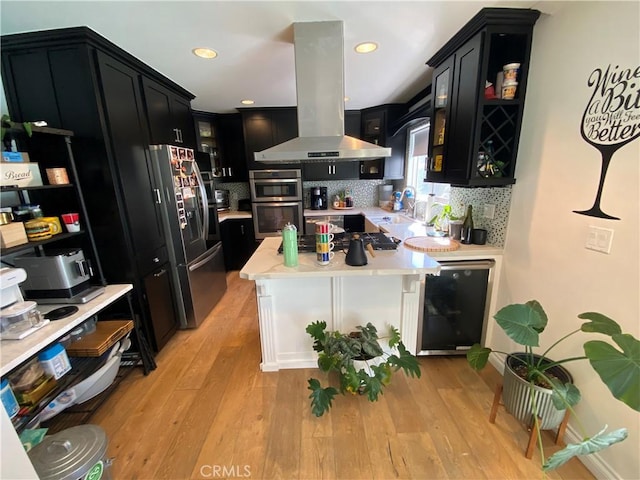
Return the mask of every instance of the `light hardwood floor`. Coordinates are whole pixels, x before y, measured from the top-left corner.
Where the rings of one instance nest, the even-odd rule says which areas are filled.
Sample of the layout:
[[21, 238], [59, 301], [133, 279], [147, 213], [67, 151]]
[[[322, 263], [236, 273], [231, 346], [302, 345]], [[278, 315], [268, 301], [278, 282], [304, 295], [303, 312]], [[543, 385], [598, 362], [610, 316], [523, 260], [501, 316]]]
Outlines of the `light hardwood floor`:
[[[205, 478], [302, 479], [486, 479], [543, 479], [538, 451], [530, 461], [523, 456], [529, 434], [501, 408], [494, 426], [487, 421], [498, 374], [492, 367], [479, 374], [471, 370], [463, 357], [421, 357], [422, 378], [413, 380], [398, 372], [380, 400], [374, 404], [359, 396], [338, 396], [330, 413], [316, 419], [310, 412], [306, 379], [322, 374], [316, 370], [285, 370], [263, 374], [259, 369], [260, 349], [254, 283], [240, 279], [237, 272], [229, 272], [227, 294], [203, 324], [196, 330], [179, 331], [156, 358], [158, 369], [145, 377], [139, 368], [130, 374], [89, 421], [105, 428], [109, 441], [108, 455], [114, 458], [111, 472], [114, 479], [201, 479]], [[551, 479], [594, 478], [576, 459], [546, 477]], [[555, 451], [551, 435], [545, 435], [545, 455]]]

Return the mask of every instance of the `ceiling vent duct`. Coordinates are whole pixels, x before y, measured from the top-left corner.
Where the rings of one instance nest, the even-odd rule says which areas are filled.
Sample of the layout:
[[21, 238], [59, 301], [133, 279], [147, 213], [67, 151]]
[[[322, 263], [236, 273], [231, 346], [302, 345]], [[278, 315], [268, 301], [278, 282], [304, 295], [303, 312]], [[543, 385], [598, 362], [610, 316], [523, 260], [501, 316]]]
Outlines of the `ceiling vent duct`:
[[356, 138], [344, 135], [344, 38], [342, 21], [293, 23], [297, 98], [298, 137], [260, 152], [255, 152], [255, 160], [261, 162], [305, 162], [329, 160], [338, 161], [353, 161], [391, 156], [391, 149], [368, 143]]

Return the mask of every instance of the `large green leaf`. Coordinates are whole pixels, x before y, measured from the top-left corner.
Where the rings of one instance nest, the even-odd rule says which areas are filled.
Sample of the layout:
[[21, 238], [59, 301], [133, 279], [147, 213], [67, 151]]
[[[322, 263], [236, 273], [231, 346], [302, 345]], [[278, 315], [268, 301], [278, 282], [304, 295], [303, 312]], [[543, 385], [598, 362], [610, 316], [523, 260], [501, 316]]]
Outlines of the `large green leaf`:
[[606, 426], [599, 433], [577, 444], [569, 444], [563, 449], [555, 453], [547, 459], [543, 467], [544, 471], [552, 470], [557, 468], [565, 463], [575, 456], [581, 455], [585, 455], [597, 452], [609, 446], [622, 441], [628, 437], [627, 429], [624, 428], [605, 434]]
[[491, 350], [490, 348], [483, 347], [479, 344], [475, 344], [467, 351], [466, 356], [467, 360], [471, 367], [476, 370], [480, 370], [484, 368], [488, 361]]
[[640, 412], [640, 341], [628, 334], [613, 334], [612, 339], [623, 351], [616, 350], [612, 345], [602, 341], [589, 341], [584, 344], [584, 351], [594, 369], [611, 392], [615, 398], [623, 402], [635, 410]]
[[540, 323], [533, 328], [540, 334], [545, 328], [548, 322], [548, 318], [541, 304], [536, 300], [531, 300], [525, 303], [537, 312], [540, 318]]
[[552, 402], [557, 410], [562, 410], [570, 406], [576, 405], [580, 401], [581, 397], [580, 390], [572, 383], [563, 384], [559, 382], [554, 382], [551, 398]]
[[377, 401], [379, 395], [382, 394], [383, 384], [381, 379], [385, 374], [382, 372], [378, 373], [379, 367], [375, 366], [372, 366], [372, 369], [376, 375], [372, 377], [367, 375], [366, 374], [362, 375], [363, 389], [363, 393], [365, 393], [370, 401]]
[[512, 340], [521, 345], [534, 347], [539, 345], [539, 333], [546, 325], [546, 315], [541, 315], [539, 304], [536, 306], [529, 303], [525, 304], [513, 304], [504, 307], [496, 313], [494, 317], [499, 325]]
[[398, 345], [399, 356], [391, 355], [387, 360], [390, 366], [395, 366], [396, 370], [402, 368], [405, 374], [414, 377], [420, 378], [421, 372], [419, 364], [416, 357], [411, 354], [406, 348], [401, 341]]
[[326, 372], [337, 369], [341, 359], [341, 357], [337, 355], [328, 355], [324, 352], [320, 352], [318, 356], [318, 367], [322, 370]]
[[306, 332], [314, 339], [313, 350], [319, 352], [324, 349], [324, 344], [326, 337], [326, 322], [322, 321], [317, 321], [310, 324], [306, 327]]
[[332, 387], [322, 388], [318, 380], [313, 378], [308, 380], [308, 389], [312, 391], [309, 397], [311, 400], [311, 406], [312, 412], [315, 416], [320, 417], [331, 407], [332, 402], [338, 391]]
[[613, 335], [622, 333], [621, 328], [617, 322], [602, 314], [595, 312], [586, 312], [578, 315], [578, 318], [591, 320], [589, 322], [585, 322], [581, 327], [582, 332], [589, 332], [600, 333], [611, 336]]
[[356, 393], [359, 389], [361, 380], [358, 373], [352, 365], [347, 368], [343, 370], [340, 376], [340, 382], [341, 392], [348, 391], [352, 393]]

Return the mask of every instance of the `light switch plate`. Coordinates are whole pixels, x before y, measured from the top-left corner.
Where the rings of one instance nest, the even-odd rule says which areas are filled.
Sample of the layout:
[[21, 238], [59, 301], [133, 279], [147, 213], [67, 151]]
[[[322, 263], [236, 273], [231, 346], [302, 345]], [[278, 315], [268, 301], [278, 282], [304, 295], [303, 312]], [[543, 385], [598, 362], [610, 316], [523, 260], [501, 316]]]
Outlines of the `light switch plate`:
[[610, 253], [611, 249], [614, 230], [610, 229], [592, 226], [589, 227], [585, 248], [608, 254]]
[[485, 218], [490, 219], [494, 219], [495, 215], [495, 204], [484, 204], [483, 208], [483, 212], [482, 216]]

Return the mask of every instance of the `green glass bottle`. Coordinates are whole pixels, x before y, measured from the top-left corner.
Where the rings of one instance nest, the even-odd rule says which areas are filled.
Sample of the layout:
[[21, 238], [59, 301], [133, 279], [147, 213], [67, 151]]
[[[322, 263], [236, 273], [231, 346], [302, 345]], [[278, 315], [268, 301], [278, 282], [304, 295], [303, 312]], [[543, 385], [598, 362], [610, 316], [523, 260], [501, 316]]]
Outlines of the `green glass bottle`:
[[474, 228], [472, 214], [472, 205], [468, 205], [466, 215], [462, 226], [461, 235], [461, 243], [466, 244], [472, 244], [472, 233]]

